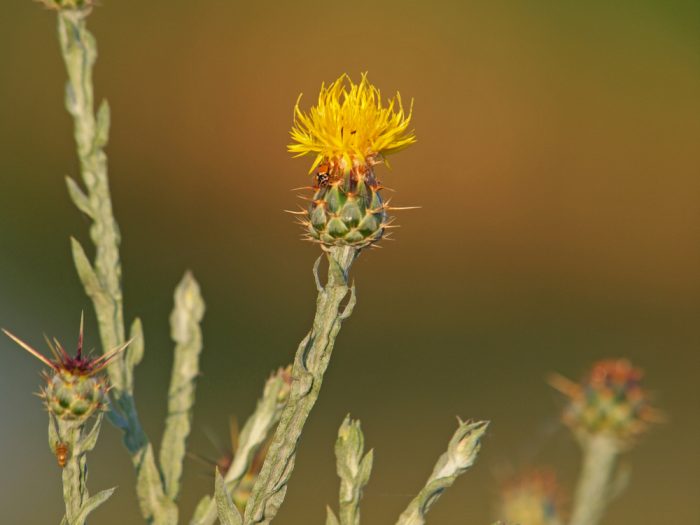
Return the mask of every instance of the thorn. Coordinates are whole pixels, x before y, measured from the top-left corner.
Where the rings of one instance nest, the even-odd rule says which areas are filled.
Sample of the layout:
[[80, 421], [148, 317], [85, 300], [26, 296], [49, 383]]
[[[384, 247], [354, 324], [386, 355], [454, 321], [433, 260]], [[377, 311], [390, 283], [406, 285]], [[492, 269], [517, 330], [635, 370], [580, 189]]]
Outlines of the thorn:
[[239, 447], [239, 434], [240, 434], [238, 421], [235, 416], [230, 416], [229, 423], [229, 428], [231, 447], [234, 454], [236, 453]]
[[204, 465], [209, 466], [214, 466], [218, 463], [212, 459], [193, 452], [187, 451], [186, 456], [190, 459], [197, 461]]
[[301, 211], [297, 211], [287, 210], [285, 208], [284, 212], [294, 215], [306, 215], [309, 213], [305, 210]]
[[388, 206], [388, 202], [385, 206], [387, 210], [395, 211], [410, 210], [420, 209], [423, 207], [421, 206], [408, 206], [398, 207]]
[[557, 373], [553, 373], [548, 376], [547, 380], [548, 384], [561, 393], [571, 398], [578, 396], [581, 392], [581, 388], [579, 384]]
[[61, 358], [55, 347], [46, 334], [44, 334], [44, 337], [45, 341], [51, 352], [53, 357], [57, 360], [55, 361], [59, 361], [62, 359]]
[[46, 365], [52, 368], [57, 371], [59, 370], [59, 366], [51, 361], [29, 345], [18, 338], [8, 331], [4, 329], [2, 330], [7, 336], [24, 349], [41, 361]]
[[112, 350], [102, 355], [93, 361], [95, 365], [97, 365], [91, 374], [94, 374], [102, 370], [110, 364], [117, 355], [126, 349], [134, 340], [134, 337], [123, 344]]
[[60, 355], [61, 356], [59, 360], [61, 360], [65, 361], [69, 359], [70, 359], [70, 357], [66, 351], [57, 339], [54, 336], [53, 341]]
[[301, 187], [293, 188], [288, 191], [314, 190], [318, 188], [316, 188], [312, 186], [303, 186]]
[[84, 313], [82, 310], [81, 312], [80, 327], [79, 331], [79, 335], [77, 347], [77, 358], [80, 359], [82, 354], [83, 343], [84, 325]]

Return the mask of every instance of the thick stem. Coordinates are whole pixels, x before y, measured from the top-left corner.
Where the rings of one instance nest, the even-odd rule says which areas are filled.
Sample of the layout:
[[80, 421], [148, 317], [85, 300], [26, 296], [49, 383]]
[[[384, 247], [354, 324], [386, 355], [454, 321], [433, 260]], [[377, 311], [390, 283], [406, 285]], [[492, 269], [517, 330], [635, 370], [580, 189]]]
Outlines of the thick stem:
[[583, 455], [583, 465], [576, 490], [572, 515], [569, 525], [598, 525], [609, 502], [611, 496], [610, 491], [616, 463], [620, 450], [619, 444], [614, 438], [604, 435], [593, 435], [582, 441]]
[[[350, 247], [333, 247], [328, 252], [329, 271], [327, 285], [319, 288], [316, 311], [312, 329], [298, 346], [292, 373], [293, 377], [289, 400], [283, 412], [265, 461], [246, 507], [244, 521], [245, 525], [258, 524], [268, 524], [275, 516], [284, 498], [295, 460], [296, 448], [305, 423], [319, 395], [322, 383], [342, 321], [350, 315], [355, 302], [354, 289], [348, 286], [348, 272], [359, 251]], [[341, 310], [341, 304], [350, 295], [347, 306]]]

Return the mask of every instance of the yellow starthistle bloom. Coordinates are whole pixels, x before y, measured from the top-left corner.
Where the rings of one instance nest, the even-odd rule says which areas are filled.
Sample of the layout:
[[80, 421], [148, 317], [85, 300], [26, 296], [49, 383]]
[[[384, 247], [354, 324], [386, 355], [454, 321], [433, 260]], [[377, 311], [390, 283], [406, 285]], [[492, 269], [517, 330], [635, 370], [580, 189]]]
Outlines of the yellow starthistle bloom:
[[408, 128], [412, 115], [412, 107], [406, 114], [399, 92], [384, 105], [379, 90], [369, 82], [365, 72], [359, 84], [354, 83], [345, 73], [328, 86], [322, 85], [317, 104], [306, 113], [299, 106], [300, 96], [294, 111], [294, 125], [290, 133], [293, 141], [287, 149], [297, 157], [309, 154], [316, 154], [311, 172], [323, 161], [327, 161], [344, 171], [359, 165], [370, 163], [389, 154], [402, 150], [416, 141], [415, 133]]

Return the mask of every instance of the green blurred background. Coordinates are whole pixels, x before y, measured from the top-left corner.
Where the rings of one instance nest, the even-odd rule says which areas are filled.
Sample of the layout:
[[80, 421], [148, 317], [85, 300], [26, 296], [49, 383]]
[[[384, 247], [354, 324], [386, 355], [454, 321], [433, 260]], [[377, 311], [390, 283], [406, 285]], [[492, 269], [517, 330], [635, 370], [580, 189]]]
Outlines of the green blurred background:
[[[603, 2], [500, 1], [376, 2], [238, 2], [230, 0], [103, 0], [89, 21], [101, 49], [96, 74], [97, 93], [109, 99], [114, 117], [109, 152], [114, 203], [122, 233], [126, 317], [143, 316], [147, 354], [137, 373], [137, 397], [145, 427], [153, 439], [160, 437], [171, 356], [167, 324], [173, 288], [186, 268], [194, 270], [206, 297], [205, 342], [191, 450], [214, 457], [205, 428], [226, 439], [228, 415], [247, 417], [270, 370], [288, 362], [311, 320], [315, 293], [310, 269], [319, 249], [298, 241], [299, 230], [282, 210], [296, 206], [294, 187], [304, 185], [310, 160], [294, 160], [285, 152], [294, 103], [300, 91], [309, 105], [322, 82], [366, 71], [383, 92], [415, 99], [414, 123], [419, 143], [397, 156], [381, 177], [398, 192], [393, 202], [423, 209], [401, 213], [397, 241], [362, 255], [354, 270], [360, 303], [341, 333], [320, 400], [305, 431], [287, 499], [277, 521], [283, 524], [322, 524], [325, 504], [337, 502], [333, 445], [338, 425], [348, 411], [362, 420], [368, 445], [376, 449], [375, 469], [362, 506], [366, 525], [391, 523], [425, 479], [455, 427], [455, 415], [493, 420], [477, 466], [446, 494], [429, 516], [433, 524], [489, 523], [502, 473], [541, 464], [556, 465], [565, 489], [572, 490], [578, 467], [578, 449], [556, 418], [562, 402], [543, 379], [552, 370], [576, 378], [597, 358], [626, 355], [646, 370], [646, 382], [670, 421], [653, 429], [624, 460], [634, 465], [630, 488], [611, 508], [605, 524], [700, 523], [699, 329], [700, 288], [700, 4], [694, 0]], [[55, 16], [27, 0], [4, 1], [0, 24], [0, 323], [43, 349], [42, 331], [74, 346], [81, 308], [88, 314], [87, 343], [98, 344], [94, 317], [72, 268], [67, 237], [74, 234], [86, 244], [88, 222], [69, 203], [62, 176], [78, 174], [70, 120], [63, 108], [64, 73], [55, 36]], [[60, 471], [46, 444], [46, 417], [37, 398], [39, 363], [7, 341], [0, 341], [0, 505], [3, 523], [55, 524], [61, 514]], [[134, 475], [116, 430], [108, 426], [90, 460], [90, 490], [120, 485], [115, 497], [93, 519], [100, 524], [140, 523], [133, 490]], [[185, 518], [214, 483], [200, 465], [188, 462], [182, 499]]]

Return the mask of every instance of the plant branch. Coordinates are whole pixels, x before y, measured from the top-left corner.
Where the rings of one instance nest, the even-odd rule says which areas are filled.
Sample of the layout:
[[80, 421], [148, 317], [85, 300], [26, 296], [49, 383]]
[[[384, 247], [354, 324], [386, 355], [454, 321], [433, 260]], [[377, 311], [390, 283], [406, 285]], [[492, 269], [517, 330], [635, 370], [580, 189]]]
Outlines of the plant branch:
[[[95, 115], [92, 72], [97, 55], [95, 39], [86, 28], [87, 11], [78, 9], [61, 9], [58, 13], [58, 32], [61, 49], [68, 75], [66, 90], [66, 107], [74, 121], [74, 133], [85, 192], [70, 178], [67, 183], [69, 193], [76, 206], [93, 220], [90, 232], [96, 251], [94, 267], [77, 240], [72, 239], [72, 251], [77, 271], [83, 285], [94, 306], [99, 326], [103, 353], [124, 344], [125, 338], [121, 284], [121, 266], [119, 254], [120, 234], [113, 214], [107, 174], [107, 159], [104, 149], [108, 139], [110, 120], [109, 106], [104, 100]], [[140, 423], [133, 398], [133, 366], [138, 363], [143, 352], [143, 338], [139, 322], [134, 322], [132, 336], [139, 341], [124, 354], [112, 360], [107, 370], [112, 388], [110, 420], [122, 429], [125, 443], [137, 472], [137, 489], [142, 513], [149, 523], [174, 524], [177, 520], [177, 508], [165, 495], [162, 479], [154, 458], [151, 445]]]
[[[354, 286], [348, 286], [348, 272], [359, 251], [351, 247], [331, 247], [327, 252], [329, 267], [327, 284], [319, 290], [315, 316], [312, 329], [302, 341], [297, 350], [292, 372], [293, 380], [288, 403], [283, 412], [261, 472], [254, 487], [245, 511], [244, 525], [268, 524], [275, 516], [284, 499], [289, 479], [294, 466], [297, 445], [304, 425], [319, 395], [324, 375], [330, 360], [334, 344], [342, 323], [352, 312], [355, 302]], [[348, 304], [341, 310], [342, 303], [349, 295]]]
[[452, 486], [456, 479], [473, 465], [480, 449], [480, 441], [488, 426], [488, 422], [483, 421], [473, 422], [460, 422], [459, 427], [451, 439], [447, 450], [438, 460], [424, 487], [408, 506], [399, 518], [396, 525], [423, 525], [425, 521], [425, 516], [444, 490]]

